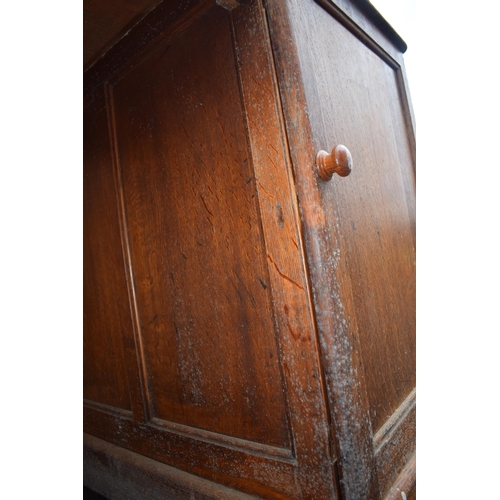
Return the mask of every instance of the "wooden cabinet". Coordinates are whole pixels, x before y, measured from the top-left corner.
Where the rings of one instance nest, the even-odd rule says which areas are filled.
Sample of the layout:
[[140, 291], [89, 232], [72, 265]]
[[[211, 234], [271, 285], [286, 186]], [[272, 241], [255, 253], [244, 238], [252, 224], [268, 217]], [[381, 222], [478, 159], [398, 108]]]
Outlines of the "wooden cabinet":
[[[84, 483], [110, 498], [155, 498], [374, 499], [415, 497], [415, 215], [414, 132], [402, 65], [404, 43], [367, 3], [323, 0], [172, 1], [162, 3], [85, 73], [84, 180]], [[352, 157], [352, 174], [322, 181], [316, 162], [317, 151], [330, 150], [340, 143], [347, 147]]]

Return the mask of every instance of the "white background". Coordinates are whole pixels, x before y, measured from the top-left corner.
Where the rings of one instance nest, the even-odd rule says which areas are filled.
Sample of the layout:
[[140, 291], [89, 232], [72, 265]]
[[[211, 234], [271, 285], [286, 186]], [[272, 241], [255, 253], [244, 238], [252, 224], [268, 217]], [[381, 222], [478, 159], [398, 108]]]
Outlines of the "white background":
[[498, 81], [499, 51], [497, 12], [494, 2], [480, 3], [457, 1], [373, 0], [374, 4], [407, 42], [406, 65], [417, 124], [417, 438], [418, 491], [420, 500], [439, 499], [500, 498], [500, 493], [493, 485], [499, 466], [499, 424], [500, 362], [499, 290], [500, 224], [499, 97]]

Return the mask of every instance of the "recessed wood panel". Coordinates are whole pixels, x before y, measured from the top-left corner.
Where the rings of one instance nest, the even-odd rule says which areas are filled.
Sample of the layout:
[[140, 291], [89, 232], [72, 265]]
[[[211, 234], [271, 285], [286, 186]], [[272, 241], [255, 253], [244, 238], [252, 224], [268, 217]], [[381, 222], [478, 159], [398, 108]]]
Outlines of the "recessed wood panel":
[[99, 92], [94, 97], [94, 102], [84, 111], [84, 271], [84, 395], [86, 399], [129, 410], [131, 406], [123, 346], [123, 336], [126, 331], [130, 334], [132, 328], [120, 233], [115, 185], [106, 112], [103, 93]]
[[153, 417], [280, 447], [290, 447], [290, 441], [276, 339], [272, 298], [254, 178], [228, 12], [220, 7], [215, 7], [195, 21], [174, 39], [166, 40], [148, 57], [115, 85], [113, 92], [119, 161], [121, 168], [135, 286]]
[[349, 31], [316, 5], [316, 23], [308, 27], [308, 54], [315, 71], [306, 76], [314, 89], [317, 106], [311, 114], [311, 124], [316, 147], [330, 150], [339, 143], [345, 145], [352, 154], [354, 166], [350, 176], [342, 178], [336, 175], [328, 182], [319, 181], [328, 224], [335, 241], [331, 256], [339, 285], [338, 307], [342, 310], [349, 332], [359, 350], [373, 431], [377, 431], [415, 386], [415, 257], [414, 234], [414, 174], [410, 149], [401, 107], [396, 72]]

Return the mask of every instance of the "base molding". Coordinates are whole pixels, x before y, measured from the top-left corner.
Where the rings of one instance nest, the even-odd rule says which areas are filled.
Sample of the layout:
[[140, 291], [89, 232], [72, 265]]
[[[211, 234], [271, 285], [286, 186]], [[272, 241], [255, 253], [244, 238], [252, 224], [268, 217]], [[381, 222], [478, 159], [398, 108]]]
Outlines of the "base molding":
[[416, 498], [416, 455], [414, 454], [407, 463], [403, 470], [395, 481], [387, 494], [384, 498], [384, 500], [412, 500]]
[[83, 464], [84, 462], [83, 479], [84, 485], [111, 500], [162, 500], [166, 498], [174, 500], [210, 499], [217, 500], [249, 500], [258, 498], [215, 483], [153, 460], [100, 439], [88, 434], [84, 433]]
[[[400, 476], [412, 459], [416, 449], [416, 390], [414, 389], [402, 403], [377, 433], [374, 437], [374, 445], [379, 485], [382, 496], [386, 495], [393, 486], [399, 480]], [[402, 498], [400, 494], [398, 500]]]

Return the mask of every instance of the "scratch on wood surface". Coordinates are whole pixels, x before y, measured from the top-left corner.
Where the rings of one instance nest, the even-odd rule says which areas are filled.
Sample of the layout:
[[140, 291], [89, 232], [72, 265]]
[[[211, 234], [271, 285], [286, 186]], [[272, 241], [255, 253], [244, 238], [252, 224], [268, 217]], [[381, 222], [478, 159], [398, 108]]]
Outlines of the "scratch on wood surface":
[[213, 213], [210, 211], [205, 201], [204, 197], [200, 194], [200, 197], [207, 212], [213, 217], [214, 217]]
[[282, 277], [290, 282], [299, 288], [299, 289], [304, 290], [304, 289], [301, 285], [285, 274], [281, 272], [277, 265], [269, 254], [268, 253], [268, 257], [272, 264], [273, 264], [277, 271]]
[[190, 136], [188, 134], [183, 124], [181, 124], [181, 126], [188, 140], [191, 140]]
[[218, 201], [220, 201], [219, 198], [215, 192], [210, 188], [209, 184], [206, 184], [206, 187], [210, 192], [217, 200]]
[[276, 200], [276, 199], [272, 194], [268, 193], [261, 183], [259, 181], [258, 183], [259, 185], [262, 190], [266, 195], [274, 200]]
[[272, 164], [277, 170], [278, 168], [277, 166], [271, 158], [272, 157], [268, 156], [267, 157]]
[[219, 125], [219, 127], [220, 127], [224, 137], [225, 135], [225, 131], [219, 119], [217, 118], [216, 120]]
[[270, 142], [268, 142], [268, 144], [279, 156], [279, 153], [278, 152]]
[[263, 81], [258, 81], [252, 74], [252, 79], [259, 89], [263, 89], [270, 95], [271, 99], [275, 100], [275, 97], [273, 93], [269, 88], [267, 85], [265, 85]]

